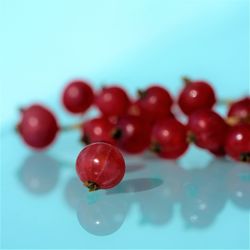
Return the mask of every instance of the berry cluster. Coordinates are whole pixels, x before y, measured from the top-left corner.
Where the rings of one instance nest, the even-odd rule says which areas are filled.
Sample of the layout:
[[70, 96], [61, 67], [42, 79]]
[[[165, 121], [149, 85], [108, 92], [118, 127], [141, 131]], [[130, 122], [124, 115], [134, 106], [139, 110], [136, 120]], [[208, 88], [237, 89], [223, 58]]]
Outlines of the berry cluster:
[[[81, 134], [81, 141], [89, 145], [80, 152], [76, 162], [77, 173], [85, 185], [91, 190], [111, 188], [120, 182], [125, 172], [125, 165], [124, 160], [118, 148], [122, 151], [129, 154], [140, 154], [149, 149], [161, 158], [170, 159], [177, 159], [186, 152], [190, 143], [210, 152], [216, 156], [229, 156], [235, 160], [250, 163], [250, 97], [245, 97], [229, 104], [227, 116], [223, 117], [212, 109], [218, 101], [214, 90], [210, 84], [204, 81], [192, 81], [184, 77], [184, 87], [175, 101], [168, 90], [161, 86], [155, 84], [143, 90], [139, 90], [136, 98], [131, 98], [123, 88], [117, 85], [106, 86], [95, 92], [90, 83], [80, 80], [71, 81], [62, 92], [62, 104], [68, 112], [77, 115], [85, 114], [93, 104], [99, 111], [99, 116], [71, 127], [78, 128]], [[41, 150], [49, 146], [55, 139], [60, 131], [67, 129], [67, 127], [60, 126], [56, 117], [48, 108], [38, 104], [34, 104], [29, 107], [21, 110], [21, 119], [16, 128], [18, 132], [26, 144], [34, 149]], [[187, 119], [186, 123], [181, 122], [177, 116], [180, 110]]]

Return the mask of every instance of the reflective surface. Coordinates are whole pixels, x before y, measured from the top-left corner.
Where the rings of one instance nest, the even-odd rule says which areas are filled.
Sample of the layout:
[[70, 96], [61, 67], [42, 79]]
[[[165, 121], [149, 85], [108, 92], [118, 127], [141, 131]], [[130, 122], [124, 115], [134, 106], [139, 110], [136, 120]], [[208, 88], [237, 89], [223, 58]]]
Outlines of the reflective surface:
[[[238, 164], [226, 159], [215, 159], [192, 147], [186, 156], [178, 162], [159, 160], [149, 153], [140, 156], [132, 157], [126, 156], [127, 172], [124, 180], [114, 189], [97, 191], [91, 193], [86, 190], [76, 176], [74, 166], [74, 158], [82, 146], [77, 142], [78, 132], [71, 132], [63, 134], [49, 152], [43, 153], [32, 152], [25, 148], [20, 140], [13, 131], [3, 136], [3, 184], [2, 194], [3, 200], [3, 246], [7, 248], [29, 248], [44, 247], [63, 248], [67, 247], [82, 248], [193, 248], [205, 249], [210, 248], [249, 248], [250, 186], [250, 167], [243, 164]], [[184, 162], [189, 162], [200, 156], [204, 159], [202, 165], [185, 165]], [[16, 154], [13, 158], [13, 149]]]
[[36, 101], [46, 104], [56, 112], [61, 124], [66, 125], [79, 121], [79, 117], [72, 117], [64, 111], [60, 104], [60, 93], [65, 83], [73, 78], [89, 79], [96, 88], [109, 83], [118, 83], [125, 87], [131, 94], [153, 82], [164, 84], [175, 97], [182, 86], [180, 78], [183, 74], [195, 79], [203, 79], [211, 82], [219, 98], [236, 98], [250, 93], [249, 82], [249, 0], [76, 0], [72, 1], [52, 0], [37, 1], [31, 0], [0, 0], [0, 27], [1, 31], [0, 48], [0, 94], [1, 204], [1, 236], [0, 243], [5, 248], [82, 248], [125, 248], [240, 249], [249, 249], [249, 215], [250, 211], [249, 168], [226, 160], [215, 160], [209, 155], [192, 147], [187, 154], [177, 162], [161, 161], [146, 153], [143, 157], [127, 157], [127, 173], [122, 183], [115, 189], [88, 194], [76, 177], [74, 166], [77, 154], [82, 149], [77, 132], [63, 134], [49, 151], [41, 154], [35, 153], [26, 148], [12, 130], [18, 118], [18, 108]]

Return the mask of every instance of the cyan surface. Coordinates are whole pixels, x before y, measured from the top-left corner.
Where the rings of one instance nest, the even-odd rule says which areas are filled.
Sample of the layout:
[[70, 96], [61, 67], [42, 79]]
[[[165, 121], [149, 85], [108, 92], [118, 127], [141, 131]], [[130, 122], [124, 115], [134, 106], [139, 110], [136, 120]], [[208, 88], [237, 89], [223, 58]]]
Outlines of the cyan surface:
[[249, 93], [249, 2], [245, 0], [179, 0], [175, 1], [159, 0], [152, 1], [128, 0], [57, 1], [4, 0], [0, 2], [0, 27], [1, 31], [0, 46], [0, 86], [1, 95], [0, 116], [1, 138], [1, 200], [2, 248], [168, 248], [199, 249], [249, 249], [250, 168], [228, 161], [216, 160], [207, 154], [192, 147], [187, 154], [178, 163], [158, 160], [148, 155], [127, 159], [128, 171], [124, 181], [116, 189], [88, 194], [77, 180], [74, 169], [74, 160], [82, 146], [78, 142], [78, 132], [61, 135], [51, 149], [43, 154], [35, 154], [25, 147], [12, 129], [18, 118], [17, 108], [37, 101], [50, 105], [56, 111], [61, 122], [66, 124], [75, 122], [79, 118], [68, 116], [60, 106], [60, 92], [65, 83], [72, 78], [78, 77], [90, 79], [95, 87], [109, 83], [120, 83], [134, 93], [137, 88], [145, 86], [153, 82], [158, 82], [169, 88], [175, 96], [181, 87], [180, 77], [185, 74], [195, 79], [206, 79], [210, 81], [221, 98], [236, 98]]

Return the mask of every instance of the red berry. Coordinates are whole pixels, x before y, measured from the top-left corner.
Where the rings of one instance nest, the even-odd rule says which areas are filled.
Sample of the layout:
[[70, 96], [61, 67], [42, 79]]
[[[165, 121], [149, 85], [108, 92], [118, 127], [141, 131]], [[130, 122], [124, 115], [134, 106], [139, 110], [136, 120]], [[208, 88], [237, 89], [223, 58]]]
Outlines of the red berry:
[[21, 120], [17, 126], [17, 129], [22, 138], [27, 145], [35, 149], [44, 149], [53, 142], [56, 137], [59, 127], [56, 119], [53, 113], [44, 106], [37, 104], [35, 104], [21, 111]]
[[224, 146], [225, 139], [228, 126], [220, 115], [211, 110], [207, 109], [208, 110], [201, 110], [194, 113], [189, 116], [188, 126], [189, 132], [189, 139], [194, 142], [197, 146], [208, 150], [215, 151], [219, 150], [220, 148]]
[[236, 119], [236, 123], [250, 123], [250, 97], [246, 97], [244, 98], [232, 103], [229, 108], [227, 117], [232, 118]]
[[178, 101], [179, 106], [183, 112], [187, 115], [189, 115], [198, 110], [205, 109], [211, 109], [215, 103], [216, 102], [216, 98], [215, 93], [211, 85], [208, 83], [204, 81], [192, 81], [185, 79], [187, 83], [185, 87], [182, 90], [179, 96]]
[[122, 179], [125, 173], [125, 163], [122, 155], [119, 150], [115, 147], [106, 143], [100, 142], [91, 144], [84, 148], [79, 154], [76, 161], [76, 170], [79, 177], [85, 186], [89, 188], [89, 191], [94, 191], [100, 189], [108, 189], [113, 187], [117, 185]]
[[113, 138], [115, 130], [115, 126], [105, 117], [101, 117], [99, 118], [95, 118], [88, 121], [84, 123], [82, 130], [83, 134], [82, 139], [82, 141], [88, 144], [96, 142], [104, 142], [109, 143], [113, 145], [116, 143], [114, 138]]
[[212, 153], [215, 157], [224, 157], [226, 154], [224, 146], [220, 146], [220, 147], [213, 150], [209, 150], [211, 154]]
[[145, 117], [145, 120], [147, 115], [146, 113], [141, 107], [139, 102], [141, 101], [139, 100], [131, 102], [128, 108], [128, 112], [127, 112], [129, 116], [133, 116], [142, 118], [144, 119]]
[[119, 116], [124, 115], [127, 111], [128, 107], [130, 103], [129, 98], [125, 90], [118, 86], [111, 86], [107, 87], [103, 87], [101, 91], [97, 94], [95, 101], [96, 105], [103, 115], [108, 116]]
[[138, 91], [139, 96], [139, 100], [138, 103], [142, 110], [146, 113], [147, 119], [151, 121], [155, 121], [158, 119], [164, 118], [169, 116], [171, 112], [171, 108], [173, 101], [171, 96], [167, 90], [161, 86], [153, 85], [143, 91]]
[[70, 112], [76, 114], [80, 114], [85, 112], [92, 104], [94, 99], [94, 95], [93, 91], [91, 87], [87, 82], [80, 80], [76, 80], [71, 82], [65, 87], [65, 88], [62, 95], [62, 102], [65, 108]]
[[225, 148], [228, 155], [234, 159], [238, 161], [246, 162], [250, 163], [250, 125], [248, 124], [241, 124], [230, 128], [227, 135], [225, 143]]
[[151, 127], [146, 123], [138, 117], [128, 116], [124, 117], [122, 117], [118, 122], [116, 127], [117, 131], [117, 143], [119, 147], [119, 148], [128, 153], [134, 154], [143, 152], [145, 150], [149, 147], [150, 143], [150, 139]]
[[160, 120], [156, 122], [153, 128], [151, 136], [151, 146], [152, 150], [158, 154], [161, 157], [169, 159], [175, 159], [181, 156], [186, 151], [188, 147], [187, 138], [187, 131], [186, 126], [185, 126], [181, 123], [175, 119], [171, 118], [165, 118], [167, 119]]

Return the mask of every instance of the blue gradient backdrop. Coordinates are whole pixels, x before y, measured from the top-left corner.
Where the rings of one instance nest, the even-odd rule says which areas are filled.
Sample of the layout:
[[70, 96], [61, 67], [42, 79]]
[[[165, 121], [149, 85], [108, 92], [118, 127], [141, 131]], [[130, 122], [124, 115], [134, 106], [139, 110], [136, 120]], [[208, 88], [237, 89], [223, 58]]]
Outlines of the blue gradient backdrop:
[[[181, 87], [180, 77], [186, 75], [196, 79], [206, 79], [211, 82], [221, 98], [235, 98], [249, 93], [249, 0], [90, 0], [0, 0], [0, 109], [2, 197], [2, 245], [7, 248], [89, 248], [134, 247], [199, 248], [249, 248], [249, 211], [239, 212], [232, 206], [227, 207], [217, 225], [204, 231], [180, 230], [181, 216], [177, 217], [166, 231], [149, 226], [142, 228], [134, 224], [140, 214], [135, 207], [121, 229], [109, 237], [98, 238], [83, 231], [80, 227], [75, 216], [71, 214], [65, 206], [61, 205], [65, 181], [68, 176], [74, 176], [74, 172], [66, 170], [55, 190], [44, 199], [39, 199], [26, 192], [16, 177], [24, 161], [30, 152], [10, 130], [18, 116], [17, 108], [35, 101], [44, 102], [57, 112], [62, 123], [75, 120], [65, 113], [60, 106], [60, 93], [65, 83], [75, 77], [89, 79], [97, 87], [105, 83], [119, 83], [126, 87], [133, 94], [138, 87], [144, 87], [150, 83], [155, 82], [165, 85], [175, 96]], [[81, 147], [70, 148], [70, 139], [62, 140], [48, 153], [54, 156], [65, 157], [74, 151], [69, 158], [73, 162], [75, 155]], [[198, 152], [185, 158], [191, 165], [196, 161]], [[208, 156], [201, 152], [198, 165], [209, 160]], [[62, 147], [69, 143], [69, 151]], [[76, 134], [72, 139], [77, 140]]]

